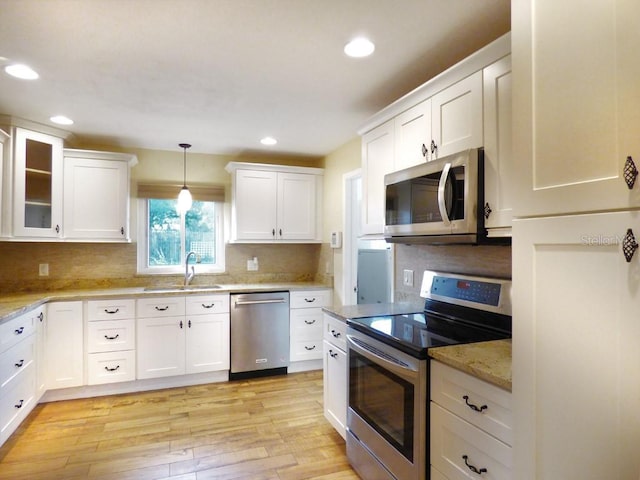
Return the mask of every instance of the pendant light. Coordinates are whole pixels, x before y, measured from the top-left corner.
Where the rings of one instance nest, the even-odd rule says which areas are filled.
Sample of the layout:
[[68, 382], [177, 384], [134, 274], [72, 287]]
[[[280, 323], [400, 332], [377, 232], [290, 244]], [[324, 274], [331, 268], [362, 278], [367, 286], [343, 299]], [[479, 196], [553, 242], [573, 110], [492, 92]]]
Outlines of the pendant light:
[[183, 164], [184, 175], [183, 178], [183, 186], [179, 193], [178, 200], [177, 208], [178, 212], [182, 213], [186, 213], [190, 209], [192, 205], [192, 197], [190, 192], [186, 185], [186, 150], [192, 146], [186, 143], [180, 143], [179, 147], [184, 149]]

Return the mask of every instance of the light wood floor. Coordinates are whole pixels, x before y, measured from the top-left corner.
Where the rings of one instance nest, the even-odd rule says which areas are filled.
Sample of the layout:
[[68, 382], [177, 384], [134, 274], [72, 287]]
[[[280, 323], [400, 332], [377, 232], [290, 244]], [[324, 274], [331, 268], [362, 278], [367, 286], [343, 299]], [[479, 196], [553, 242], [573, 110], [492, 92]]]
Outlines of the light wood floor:
[[322, 371], [314, 371], [266, 378], [44, 404], [37, 406], [20, 428], [0, 450], [0, 479], [89, 479], [146, 480], [151, 479], [200, 480], [204, 479], [287, 480], [309, 479], [342, 480], [359, 479], [347, 463], [344, 441], [322, 417]]

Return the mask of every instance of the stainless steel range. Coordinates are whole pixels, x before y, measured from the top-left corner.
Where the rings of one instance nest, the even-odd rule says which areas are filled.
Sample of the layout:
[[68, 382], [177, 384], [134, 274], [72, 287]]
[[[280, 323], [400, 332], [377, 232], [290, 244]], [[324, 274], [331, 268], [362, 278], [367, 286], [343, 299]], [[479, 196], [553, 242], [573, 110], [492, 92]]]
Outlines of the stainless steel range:
[[347, 319], [348, 379], [347, 454], [351, 464], [364, 480], [424, 480], [428, 478], [428, 424], [428, 349], [433, 347], [511, 338], [511, 284], [509, 280], [475, 277], [425, 271], [420, 294], [425, 298], [424, 311], [408, 314]]

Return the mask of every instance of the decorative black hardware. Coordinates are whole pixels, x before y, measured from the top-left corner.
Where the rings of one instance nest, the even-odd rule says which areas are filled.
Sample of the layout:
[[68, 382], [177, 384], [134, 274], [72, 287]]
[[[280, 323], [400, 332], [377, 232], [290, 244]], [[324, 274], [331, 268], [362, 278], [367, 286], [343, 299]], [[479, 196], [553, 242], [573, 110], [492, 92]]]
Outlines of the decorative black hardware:
[[191, 320], [188, 320], [188, 328], [191, 328], [192, 325]]
[[279, 229], [279, 234], [282, 238], [282, 229]]
[[431, 152], [433, 155], [436, 151], [437, 152], [438, 147], [434, 140], [432, 140], [431, 143]]
[[490, 207], [489, 203], [487, 202], [484, 207], [484, 213], [485, 219], [488, 219], [491, 213], [492, 213], [492, 209]]
[[340, 337], [341, 335], [341, 333], [340, 332], [336, 332], [336, 331], [332, 329], [331, 332], [332, 335], [336, 338]]
[[623, 239], [622, 243], [622, 247], [623, 253], [628, 264], [631, 260], [635, 252], [638, 248], [638, 244], [632, 231], [632, 229], [628, 229]]
[[23, 404], [24, 404], [24, 400], [22, 398], [19, 402], [19, 404], [14, 404], [15, 408], [19, 409], [22, 408]]
[[60, 226], [58, 225], [56, 225], [55, 229], [56, 233], [60, 233]]
[[422, 156], [426, 158], [428, 151], [428, 150], [425, 144], [423, 143], [421, 148]]
[[15, 367], [19, 368], [23, 366], [24, 364], [24, 360], [22, 359], [17, 363], [15, 363]]
[[114, 309], [116, 310], [112, 310], [104, 309], [105, 313], [110, 314], [115, 314], [119, 312], [119, 308]]
[[208, 305], [202, 304], [201, 305], [202, 307], [206, 309], [209, 309], [214, 307], [215, 305], [215, 303], [213, 303]]
[[124, 227], [121, 227], [120, 231], [123, 236], [125, 232]]
[[14, 332], [17, 336], [18, 335], [22, 334], [24, 330], [24, 326], [19, 327], [18, 329], [14, 330]]
[[272, 236], [275, 237], [275, 229], [272, 229]]
[[114, 335], [116, 336], [111, 337], [107, 335], [104, 335], [105, 339], [110, 340], [114, 340], [118, 338], [119, 336], [119, 334]]
[[329, 355], [333, 358], [336, 358], [338, 355], [338, 353], [333, 351], [333, 350], [330, 349], [329, 351]]
[[314, 350], [317, 347], [314, 345], [310, 347], [309, 347], [305, 345], [305, 349], [308, 351]]
[[119, 365], [117, 365], [117, 366], [113, 368], [108, 368], [110, 367], [105, 366], [105, 370], [109, 372], [113, 372], [119, 369]]
[[632, 189], [634, 185], [639, 172], [635, 165], [631, 156], [628, 156], [625, 162], [623, 173], [624, 180], [627, 185], [629, 189]]
[[463, 396], [463, 400], [464, 399], [467, 406], [471, 409], [477, 412], [482, 412], [488, 408], [488, 406], [487, 405], [483, 405], [479, 407], [471, 403], [469, 403], [469, 397], [470, 396], [467, 395]]
[[183, 321], [180, 321], [179, 324], [180, 328], [183, 329]]
[[164, 311], [168, 310], [169, 306], [161, 307], [155, 306], [155, 309], [158, 311]]
[[487, 473], [487, 469], [485, 468], [481, 468], [479, 469], [473, 465], [469, 464], [468, 461], [468, 456], [463, 454], [462, 458], [464, 461], [466, 466], [474, 473], [480, 475], [483, 473]]
[[314, 319], [310, 321], [306, 320], [305, 319], [305, 324], [310, 325], [314, 324], [317, 321]]
[[38, 318], [40, 322], [42, 322], [44, 317], [44, 316], [43, 312], [40, 312], [40, 313], [37, 318]]
[[310, 299], [305, 298], [305, 302], [310, 303], [312, 303], [316, 301], [316, 298], [315, 297]]

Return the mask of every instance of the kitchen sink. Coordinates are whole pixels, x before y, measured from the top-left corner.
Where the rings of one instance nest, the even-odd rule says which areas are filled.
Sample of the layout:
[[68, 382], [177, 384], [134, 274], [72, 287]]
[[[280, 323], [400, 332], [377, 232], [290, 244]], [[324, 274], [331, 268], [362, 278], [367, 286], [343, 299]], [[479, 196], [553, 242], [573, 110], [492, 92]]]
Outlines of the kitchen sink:
[[219, 285], [176, 285], [172, 286], [157, 286], [145, 287], [144, 290], [150, 292], [164, 292], [180, 290], [189, 291], [200, 291], [213, 290], [223, 288]]

